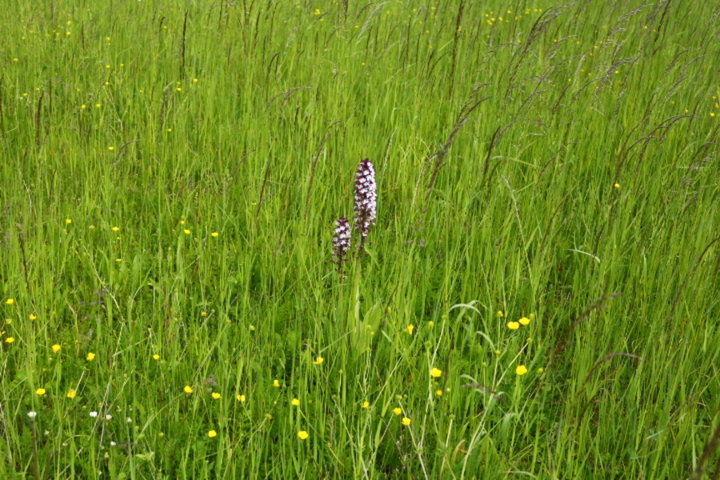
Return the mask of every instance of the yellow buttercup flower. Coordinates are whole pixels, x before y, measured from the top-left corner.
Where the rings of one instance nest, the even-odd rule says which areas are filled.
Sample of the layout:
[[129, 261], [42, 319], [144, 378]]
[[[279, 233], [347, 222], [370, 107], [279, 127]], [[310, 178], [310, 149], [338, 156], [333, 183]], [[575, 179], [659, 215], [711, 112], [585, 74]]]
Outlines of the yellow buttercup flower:
[[405, 330], [408, 335], [412, 335], [415, 328], [416, 327], [412, 324], [409, 324], [405, 329]]
[[184, 393], [188, 394], [192, 394], [194, 390], [193, 389], [191, 386], [187, 385], [183, 388]]
[[443, 371], [437, 368], [432, 368], [430, 372], [430, 376], [434, 378], [437, 378], [441, 377]]
[[507, 323], [507, 327], [512, 330], [517, 330], [520, 326], [519, 322], [511, 321]]
[[86, 360], [89, 361], [93, 361], [95, 359], [96, 355], [95, 353], [91, 352], [89, 352], [86, 356]]
[[291, 401], [291, 405], [296, 407], [300, 405], [300, 400], [297, 398], [293, 398]]
[[323, 363], [324, 362], [324, 358], [322, 356], [318, 356], [313, 362], [315, 365], [319, 365]]
[[246, 396], [242, 394], [240, 394], [236, 396], [236, 400], [240, 402], [245, 402], [246, 400]]
[[520, 365], [516, 368], [515, 373], [520, 376], [525, 375], [528, 371], [528, 370], [525, 365]]
[[409, 426], [410, 425], [412, 421], [410, 418], [406, 417], [404, 417], [401, 421], [402, 425], [407, 426]]
[[364, 401], [362, 404], [362, 408], [364, 409], [368, 409], [370, 405], [371, 404], [367, 401]]
[[280, 383], [278, 379], [274, 379], [276, 380], [273, 380], [273, 382], [272, 386], [276, 388], [278, 388], [280, 387]]
[[217, 436], [217, 432], [214, 430], [210, 430], [209, 432], [208, 430], [207, 436], [210, 438], [215, 438]]
[[531, 319], [527, 317], [523, 317], [519, 319], [519, 323], [524, 326], [526, 326], [530, 324], [531, 323]]
[[212, 392], [211, 395], [212, 398], [217, 400], [222, 398], [221, 394], [217, 392]]
[[72, 389], [69, 389], [66, 395], [66, 397], [70, 399], [74, 399], [75, 398], [77, 394], [76, 390], [71, 388]]
[[46, 389], [44, 388], [37, 388], [35, 392], [38, 396], [42, 396], [46, 394]]
[[299, 431], [298, 431], [297, 435], [299, 439], [304, 440], [308, 439], [309, 438], [309, 434], [307, 431], [303, 430]]
[[53, 353], [55, 353], [55, 354], [61, 351], [62, 346], [58, 344], [54, 344], [51, 348]]
[[393, 409], [392, 412], [395, 415], [400, 415], [402, 413], [402, 409], [398, 407], [397, 407]]

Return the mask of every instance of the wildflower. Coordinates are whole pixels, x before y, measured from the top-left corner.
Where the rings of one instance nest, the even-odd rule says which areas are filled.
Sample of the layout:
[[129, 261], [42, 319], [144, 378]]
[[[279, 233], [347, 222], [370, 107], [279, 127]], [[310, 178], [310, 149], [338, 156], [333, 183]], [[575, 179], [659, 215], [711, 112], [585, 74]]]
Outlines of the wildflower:
[[72, 223], [72, 219], [68, 218], [66, 218], [65, 223], [68, 225]]
[[207, 317], [208, 315], [209, 314], [205, 311], [202, 311], [200, 315], [203, 317]]
[[158, 360], [160, 359], [160, 355], [158, 354], [153, 354], [152, 357], [153, 360]]
[[89, 352], [86, 357], [86, 360], [89, 361], [93, 361], [95, 359], [96, 355], [95, 353], [91, 352]]
[[118, 232], [120, 231], [120, 227], [116, 226], [114, 226], [110, 229], [114, 232]]
[[406, 417], [404, 417], [401, 421], [402, 425], [407, 426], [409, 426], [411, 423], [412, 422], [410, 418]]
[[308, 439], [309, 438], [309, 434], [307, 431], [303, 430], [299, 431], [298, 431], [297, 435], [299, 439], [304, 440]]
[[74, 399], [75, 398], [77, 394], [76, 390], [71, 388], [72, 389], [69, 389], [66, 395], [66, 397], [70, 399]]
[[367, 401], [363, 401], [362, 404], [362, 408], [364, 409], [368, 409], [370, 405], [371, 404]]
[[46, 394], [46, 389], [44, 388], [37, 388], [35, 392], [38, 396], [42, 396]]
[[442, 396], [444, 392], [443, 391], [442, 389], [437, 389], [439, 390], [435, 390], [437, 391], [435, 392], [437, 396]]
[[439, 378], [442, 374], [442, 370], [441, 370], [437, 368], [433, 367], [430, 372], [430, 376], [434, 378]]
[[614, 188], [618, 189], [622, 186], [618, 183], [615, 183], [614, 186]]
[[347, 260], [346, 257], [351, 245], [351, 229], [348, 220], [343, 216], [336, 221], [332, 243], [334, 262], [338, 266], [338, 271], [342, 271], [343, 263]]
[[496, 315], [499, 319], [500, 318], [504, 317], [504, 312], [502, 310], [498, 310], [500, 311], [497, 311]]
[[91, 411], [90, 413], [89, 411], [89, 416], [93, 418], [96, 418], [98, 416], [98, 412], [96, 411]]
[[278, 379], [275, 379], [273, 382], [272, 386], [276, 388], [278, 388], [280, 387], [280, 383]]
[[191, 234], [191, 230], [189, 229], [184, 229], [183, 232], [185, 235], [189, 235]]
[[517, 330], [520, 326], [519, 322], [511, 321], [507, 323], [507, 327], [512, 330]]
[[318, 365], [322, 364], [324, 362], [324, 358], [322, 356], [317, 356], [313, 362], [313, 364]]
[[104, 418], [105, 418], [106, 421], [108, 421], [112, 419], [113, 418], [111, 414], [106, 414]]
[[192, 394], [194, 390], [193, 389], [191, 386], [187, 385], [185, 387], [184, 385], [183, 392], [186, 394]]
[[405, 329], [405, 330], [408, 335], [412, 335], [415, 328], [416, 327], [412, 324], [409, 324]]
[[5, 302], [5, 304], [10, 305], [14, 304], [15, 300], [12, 298], [8, 298]]
[[300, 405], [300, 400], [297, 398], [293, 398], [291, 401], [291, 405], [296, 407]]
[[5, 343], [11, 344], [11, 343], [15, 342], [15, 338], [13, 337], [8, 337], [5, 339]]
[[221, 394], [217, 392], [212, 392], [211, 395], [212, 398], [217, 400], [222, 398]]
[[51, 348], [52, 352], [56, 354], [60, 352], [62, 347], [58, 344], [53, 344]]
[[209, 430], [207, 434], [208, 437], [211, 438], [215, 438], [217, 436], [217, 432], [214, 430]]
[[115, 150], [115, 146], [109, 146], [106, 148], [110, 151], [114, 151]]
[[392, 412], [395, 416], [396, 414], [396, 416], [401, 414], [402, 413], [402, 409], [398, 407], [397, 407], [392, 410]]
[[525, 375], [528, 371], [528, 370], [525, 365], [520, 365], [516, 368], [515, 373], [519, 376]]
[[363, 159], [360, 163], [356, 171], [355, 192], [354, 204], [355, 222], [355, 228], [360, 231], [361, 239], [360, 250], [363, 250], [364, 242], [372, 226], [376, 220], [376, 201], [377, 197], [374, 165], [367, 159]]
[[246, 396], [243, 394], [239, 394], [236, 396], [236, 400], [242, 403], [246, 401]]
[[33, 419], [37, 416], [37, 412], [33, 411], [29, 411], [27, 414], [29, 418]]
[[526, 326], [530, 324], [531, 323], [531, 319], [527, 317], [523, 317], [519, 319], [519, 323], [524, 326]]
[[219, 233], [217, 232], [212, 232], [211, 235], [211, 237], [215, 238], [219, 237]]

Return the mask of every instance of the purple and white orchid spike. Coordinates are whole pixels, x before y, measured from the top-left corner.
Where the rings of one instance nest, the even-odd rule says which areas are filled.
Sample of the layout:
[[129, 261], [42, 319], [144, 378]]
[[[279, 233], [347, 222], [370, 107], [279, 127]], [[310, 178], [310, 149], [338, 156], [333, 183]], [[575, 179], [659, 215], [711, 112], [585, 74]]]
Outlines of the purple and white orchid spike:
[[377, 191], [374, 166], [369, 159], [363, 159], [358, 166], [356, 173], [354, 200], [355, 227], [361, 235], [360, 250], [363, 249], [364, 243], [373, 224], [375, 223], [377, 214], [376, 209]]
[[338, 219], [335, 223], [332, 245], [335, 262], [340, 270], [342, 269], [342, 265], [346, 259], [346, 256], [349, 251], [351, 244], [351, 227], [349, 221], [343, 216]]

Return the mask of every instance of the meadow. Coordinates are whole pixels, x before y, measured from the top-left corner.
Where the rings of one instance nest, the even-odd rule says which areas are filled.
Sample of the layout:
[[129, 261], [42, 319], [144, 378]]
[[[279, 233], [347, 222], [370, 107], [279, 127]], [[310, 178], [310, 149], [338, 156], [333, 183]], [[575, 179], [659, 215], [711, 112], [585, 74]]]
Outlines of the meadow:
[[[720, 6], [715, 2], [654, 0], [530, 1], [469, 0], [303, 1], [106, 0], [50, 1], [7, 0], [0, 21], [0, 372], [0, 479], [234, 479], [238, 478], [371, 479], [720, 479], [720, 176]], [[375, 165], [378, 216], [360, 252], [357, 231], [341, 272], [333, 260], [333, 230], [339, 216], [352, 220], [355, 172], [364, 157]]]

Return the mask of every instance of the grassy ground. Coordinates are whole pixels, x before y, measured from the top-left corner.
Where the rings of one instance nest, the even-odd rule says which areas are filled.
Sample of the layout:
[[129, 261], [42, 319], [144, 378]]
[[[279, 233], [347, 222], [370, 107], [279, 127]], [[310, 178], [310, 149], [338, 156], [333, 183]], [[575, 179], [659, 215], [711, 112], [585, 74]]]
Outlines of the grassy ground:
[[[676, 479], [720, 475], [711, 438], [720, 424], [719, 225], [718, 202], [720, 11], [712, 2], [585, 1], [566, 3], [391, 0], [380, 2], [152, 1], [34, 2], [11, 0], [3, 5], [0, 86], [0, 320], [0, 478], [210, 478], [399, 478]], [[365, 257], [353, 257], [342, 278], [330, 263], [333, 221], [351, 213], [355, 166], [366, 156], [376, 164], [379, 214]]]

